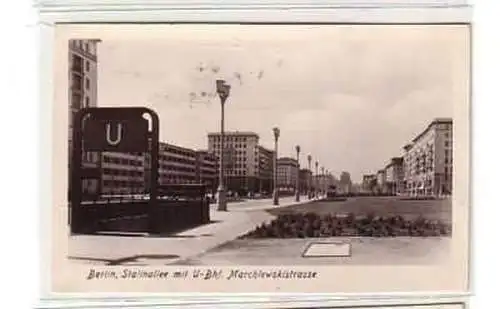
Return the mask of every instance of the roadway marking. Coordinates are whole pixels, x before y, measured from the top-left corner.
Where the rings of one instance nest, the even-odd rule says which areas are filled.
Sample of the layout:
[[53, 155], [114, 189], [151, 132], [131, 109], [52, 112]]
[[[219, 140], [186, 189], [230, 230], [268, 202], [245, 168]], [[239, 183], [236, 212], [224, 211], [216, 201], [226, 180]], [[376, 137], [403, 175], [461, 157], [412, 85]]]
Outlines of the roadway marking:
[[351, 257], [351, 244], [344, 242], [310, 242], [302, 254], [302, 257]]

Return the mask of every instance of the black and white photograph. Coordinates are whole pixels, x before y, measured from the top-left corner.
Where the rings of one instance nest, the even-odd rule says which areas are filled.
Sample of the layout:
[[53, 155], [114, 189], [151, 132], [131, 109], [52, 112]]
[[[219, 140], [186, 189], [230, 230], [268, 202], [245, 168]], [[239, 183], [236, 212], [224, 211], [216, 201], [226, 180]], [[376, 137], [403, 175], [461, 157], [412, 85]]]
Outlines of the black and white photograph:
[[[141, 267], [211, 267], [261, 266], [270, 267], [314, 266], [332, 268], [365, 267], [424, 267], [435, 270], [452, 263], [457, 271], [453, 280], [466, 277], [468, 218], [468, 82], [469, 27], [462, 25], [164, 25], [158, 30], [126, 31], [115, 25], [114, 30], [68, 31], [59, 40], [66, 49], [57, 53], [56, 63], [62, 62], [56, 82], [59, 114], [68, 119], [56, 127], [67, 155], [53, 160], [64, 173], [64, 204], [55, 206], [64, 223], [58, 239], [65, 238], [65, 259], [69, 264], [87, 268], [86, 281], [107, 275], [93, 268], [128, 267], [130, 276], [141, 276]], [[257, 275], [240, 270], [227, 275], [240, 279]]]

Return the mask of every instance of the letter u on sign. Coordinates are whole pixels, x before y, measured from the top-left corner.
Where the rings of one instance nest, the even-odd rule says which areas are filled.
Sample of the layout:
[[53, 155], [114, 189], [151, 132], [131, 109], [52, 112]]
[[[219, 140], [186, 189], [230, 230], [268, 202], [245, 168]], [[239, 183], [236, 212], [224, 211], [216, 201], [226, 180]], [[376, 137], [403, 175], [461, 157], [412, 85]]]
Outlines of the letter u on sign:
[[85, 151], [96, 151], [100, 152], [104, 151], [121, 152], [145, 152], [148, 148], [148, 137], [149, 139], [148, 122], [140, 114], [141, 118], [133, 119], [116, 119], [116, 117], [109, 119], [91, 119], [86, 120], [83, 130], [83, 143]]
[[113, 137], [112, 134], [111, 124], [107, 122], [106, 126], [106, 140], [109, 145], [115, 146], [119, 144], [121, 142], [122, 138], [122, 131], [123, 131], [121, 123], [116, 124], [116, 133]]

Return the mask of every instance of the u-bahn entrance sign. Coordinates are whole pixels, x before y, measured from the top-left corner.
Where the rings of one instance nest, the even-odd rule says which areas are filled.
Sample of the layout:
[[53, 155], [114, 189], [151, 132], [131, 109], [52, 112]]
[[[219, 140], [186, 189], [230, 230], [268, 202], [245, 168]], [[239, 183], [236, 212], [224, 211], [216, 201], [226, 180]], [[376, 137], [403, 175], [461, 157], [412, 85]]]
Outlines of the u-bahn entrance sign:
[[[153, 110], [143, 107], [123, 107], [118, 108], [84, 108], [75, 115], [72, 140], [71, 184], [70, 225], [72, 233], [78, 233], [85, 223], [85, 217], [82, 213], [82, 179], [86, 177], [85, 171], [82, 167], [82, 151], [107, 152], [138, 152], [149, 153], [150, 161], [150, 170], [148, 182], [149, 194], [148, 211], [149, 231], [154, 233], [155, 227], [153, 214], [158, 195], [158, 158], [159, 136], [159, 118]], [[150, 127], [148, 120], [143, 117], [148, 114], [152, 122]]]
[[84, 149], [91, 151], [105, 151], [128, 152], [143, 152], [148, 148], [149, 125], [147, 120], [143, 118], [121, 119], [101, 119], [91, 115], [86, 121], [83, 133], [83, 139]]

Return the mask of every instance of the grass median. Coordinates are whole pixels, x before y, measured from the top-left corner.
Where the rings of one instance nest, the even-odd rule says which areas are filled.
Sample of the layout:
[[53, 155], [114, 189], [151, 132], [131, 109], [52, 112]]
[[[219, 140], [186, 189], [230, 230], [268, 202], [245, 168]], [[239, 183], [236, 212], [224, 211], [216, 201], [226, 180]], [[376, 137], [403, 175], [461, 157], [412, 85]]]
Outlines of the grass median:
[[256, 226], [256, 228], [240, 238], [245, 239], [274, 238], [311, 238], [344, 236], [351, 237], [441, 237], [451, 236], [452, 231], [451, 208], [451, 201], [447, 200], [431, 201], [406, 201], [392, 197], [384, 198], [353, 198], [346, 201], [309, 203], [267, 210], [276, 217], [273, 221]]
[[438, 220], [431, 220], [421, 217], [411, 220], [407, 220], [400, 216], [376, 216], [372, 214], [365, 216], [356, 216], [352, 213], [339, 216], [335, 214], [320, 215], [315, 213], [292, 213], [290, 214], [281, 214], [275, 219], [269, 223], [263, 223], [248, 233], [240, 237], [240, 239], [281, 238], [317, 238], [341, 236], [346, 237], [396, 237], [400, 236], [421, 237], [442, 237], [451, 235], [451, 225]]

